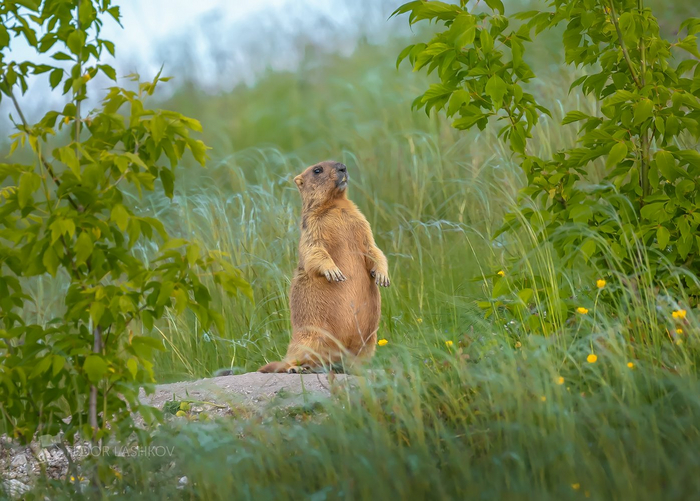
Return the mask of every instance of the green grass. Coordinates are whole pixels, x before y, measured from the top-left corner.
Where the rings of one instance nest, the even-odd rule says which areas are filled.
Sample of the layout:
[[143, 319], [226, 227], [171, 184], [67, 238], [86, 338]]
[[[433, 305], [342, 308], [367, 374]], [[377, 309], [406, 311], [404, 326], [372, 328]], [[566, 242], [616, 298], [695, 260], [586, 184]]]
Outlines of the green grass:
[[[594, 287], [580, 270], [563, 270], [547, 247], [531, 240], [527, 231], [512, 237], [491, 239], [522, 183], [520, 172], [490, 127], [480, 133], [457, 133], [444, 119], [411, 112], [411, 102], [428, 80], [392, 66], [400, 44], [383, 46], [362, 45], [351, 58], [313, 55], [297, 73], [268, 74], [256, 86], [210, 97], [185, 84], [166, 105], [202, 121], [211, 158], [208, 170], [181, 170], [174, 202], [158, 196], [132, 202], [142, 210], [161, 219], [173, 231], [225, 252], [253, 286], [256, 302], [214, 294], [227, 323], [225, 332], [203, 332], [192, 316], [169, 316], [153, 334], [163, 339], [167, 350], [158, 355], [154, 370], [160, 382], [209, 376], [222, 366], [254, 371], [260, 364], [283, 356], [289, 337], [288, 287], [296, 261], [300, 199], [290, 179], [311, 163], [332, 157], [349, 165], [352, 197], [370, 221], [378, 244], [389, 258], [392, 287], [384, 291], [380, 336], [389, 340], [372, 363], [380, 371], [357, 391], [338, 393], [319, 410], [290, 417], [258, 416], [219, 423], [170, 424], [156, 432], [155, 443], [174, 445], [175, 458], [117, 461], [123, 477], [108, 487], [82, 493], [88, 498], [173, 499], [685, 499], [699, 491], [700, 385], [697, 376], [698, 323], [689, 310], [682, 345], [674, 343], [671, 313], [684, 298], [666, 298], [643, 280], [635, 291], [613, 269], [607, 270], [608, 290], [622, 291], [615, 306], [606, 308], [585, 291]], [[593, 298], [587, 315], [561, 319], [547, 336], [530, 336], [517, 319], [497, 314], [485, 320], [475, 301], [490, 296], [494, 273], [508, 257], [520, 258], [520, 266], [551, 276], [551, 283], [573, 297]], [[593, 111], [596, 105], [566, 91], [573, 75], [557, 67], [532, 84], [536, 94], [556, 111], [553, 119], [544, 118], [531, 147], [546, 154], [574, 141], [574, 128], [558, 125], [565, 111], [576, 105]], [[37, 322], [50, 317], [59, 292], [40, 280], [33, 282]], [[36, 496], [77, 499], [64, 483], [43, 485]], [[180, 477], [188, 476], [187, 487], [177, 490]], [[585, 361], [590, 352], [599, 356], [595, 364]]]

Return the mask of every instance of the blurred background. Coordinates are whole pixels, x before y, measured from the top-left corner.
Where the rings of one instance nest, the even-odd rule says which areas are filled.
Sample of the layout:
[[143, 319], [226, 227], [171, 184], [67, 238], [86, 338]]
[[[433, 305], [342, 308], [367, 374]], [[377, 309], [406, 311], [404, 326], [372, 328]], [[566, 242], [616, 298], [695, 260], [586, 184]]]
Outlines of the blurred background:
[[[348, 164], [351, 181], [350, 195], [371, 222], [378, 244], [388, 256], [393, 286], [383, 293], [384, 305], [380, 336], [418, 350], [467, 335], [488, 346], [495, 327], [485, 322], [475, 302], [483, 296], [481, 277], [496, 270], [505, 252], [528, 252], [527, 242], [515, 249], [491, 238], [522, 182], [519, 170], [491, 127], [467, 133], [455, 131], [443, 117], [411, 111], [411, 102], [431, 83], [432, 77], [413, 73], [406, 64], [397, 70], [395, 61], [402, 48], [427, 37], [428, 26], [409, 27], [406, 17], [389, 18], [401, 0], [148, 0], [123, 0], [121, 5], [122, 25], [107, 19], [102, 36], [115, 42], [117, 50], [114, 62], [122, 85], [130, 85], [125, 76], [134, 73], [149, 81], [161, 69], [175, 79], [159, 87], [151, 106], [172, 109], [202, 121], [204, 142], [210, 146], [208, 169], [180, 168], [173, 202], [159, 192], [131, 200], [136, 211], [161, 218], [173, 233], [203, 241], [210, 248], [224, 250], [253, 286], [256, 302], [216, 295], [226, 319], [226, 332], [204, 332], [192, 316], [171, 316], [153, 332], [171, 349], [159, 355], [155, 371], [160, 381], [209, 376], [223, 366], [244, 372], [283, 355], [289, 336], [288, 287], [297, 257], [299, 197], [290, 179], [308, 165], [329, 158]], [[566, 111], [574, 106], [594, 112], [595, 104], [580, 94], [566, 92], [580, 71], [563, 65], [559, 32], [542, 35], [526, 56], [538, 77], [531, 82], [530, 91], [554, 113], [551, 119], [544, 117], [535, 132], [533, 145], [543, 156], [575, 141], [575, 129], [558, 125]], [[41, 278], [31, 281], [32, 303], [25, 312], [26, 320], [44, 324], [60, 314], [65, 282]], [[21, 101], [31, 118], [38, 119], [49, 109], [61, 109], [66, 99], [36, 80]], [[665, 3], [655, 0], [648, 3], [659, 18], [665, 35], [670, 36], [692, 9], [688, 2]], [[7, 101], [0, 106], [0, 135], [4, 152], [12, 129]], [[99, 78], [89, 82], [90, 106], [96, 106], [110, 82]], [[506, 3], [507, 13], [541, 7], [537, 1], [513, 0]], [[14, 59], [22, 59], [27, 49], [18, 45]], [[148, 255], [152, 249], [134, 249]]]

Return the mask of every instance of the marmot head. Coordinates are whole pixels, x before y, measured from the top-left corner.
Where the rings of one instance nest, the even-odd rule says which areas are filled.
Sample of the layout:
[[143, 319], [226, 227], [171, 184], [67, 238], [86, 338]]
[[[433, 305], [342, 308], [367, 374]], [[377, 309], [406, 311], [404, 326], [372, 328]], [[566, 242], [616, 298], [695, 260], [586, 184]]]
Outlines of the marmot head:
[[328, 200], [345, 197], [348, 181], [347, 167], [341, 163], [333, 161], [326, 161], [311, 166], [304, 170], [305, 171], [293, 179], [296, 184], [304, 201], [309, 202], [321, 203]]

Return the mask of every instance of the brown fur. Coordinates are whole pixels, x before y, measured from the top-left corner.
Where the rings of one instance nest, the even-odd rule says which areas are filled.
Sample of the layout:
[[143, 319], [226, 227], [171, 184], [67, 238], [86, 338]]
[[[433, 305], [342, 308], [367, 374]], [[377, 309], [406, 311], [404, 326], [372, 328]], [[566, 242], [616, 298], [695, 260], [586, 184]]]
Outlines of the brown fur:
[[299, 263], [291, 285], [290, 298], [292, 337], [285, 359], [280, 362], [272, 362], [260, 368], [259, 372], [297, 372], [304, 369], [350, 362], [371, 357], [374, 353], [381, 309], [381, 298], [378, 286], [389, 287], [387, 259], [375, 243], [369, 223], [356, 206], [346, 197], [347, 169], [343, 164], [329, 161], [309, 167], [294, 179], [302, 198], [301, 238], [299, 244]]

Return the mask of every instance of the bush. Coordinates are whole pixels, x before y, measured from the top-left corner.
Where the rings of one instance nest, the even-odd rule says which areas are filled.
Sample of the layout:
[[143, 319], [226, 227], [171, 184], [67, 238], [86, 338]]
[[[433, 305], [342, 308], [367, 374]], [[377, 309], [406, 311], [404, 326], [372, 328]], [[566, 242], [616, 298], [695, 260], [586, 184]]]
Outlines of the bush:
[[[660, 300], [662, 309], [672, 310], [698, 304], [700, 283], [692, 272], [700, 265], [699, 213], [700, 195], [700, 154], [692, 144], [700, 137], [700, 55], [695, 35], [700, 29], [700, 20], [691, 18], [681, 23], [678, 41], [672, 43], [660, 35], [657, 20], [640, 0], [549, 0], [550, 11], [529, 11], [507, 17], [501, 0], [487, 0], [488, 10], [470, 11], [465, 0], [458, 6], [436, 1], [412, 1], [400, 7], [394, 15], [408, 13], [410, 24], [431, 19], [445, 26], [429, 42], [410, 45], [399, 55], [399, 63], [406, 57], [415, 70], [436, 71], [440, 79], [413, 103], [418, 108], [444, 110], [457, 129], [484, 128], [490, 120], [502, 124], [498, 134], [506, 141], [528, 180], [516, 209], [507, 214], [500, 233], [517, 234], [545, 257], [543, 266], [528, 266], [537, 259], [505, 262], [501, 278], [494, 272], [492, 298], [481, 306], [523, 319], [530, 331], [547, 333], [558, 330], [583, 302], [605, 304], [633, 315], [638, 304], [656, 300], [636, 293], [660, 289], [669, 296]], [[552, 115], [528, 90], [528, 84], [537, 77], [526, 60], [526, 48], [533, 35], [562, 25], [566, 64], [589, 70], [571, 83], [570, 91], [576, 89], [595, 99], [601, 113], [592, 114], [579, 110], [568, 111], [560, 125], [578, 123], [578, 144], [544, 158], [533, 154], [527, 143], [543, 114]], [[574, 267], [584, 274], [584, 287], [572, 287], [558, 270]], [[634, 319], [646, 330], [659, 319], [637, 315]], [[607, 278], [611, 285], [602, 295], [593, 284]]]

